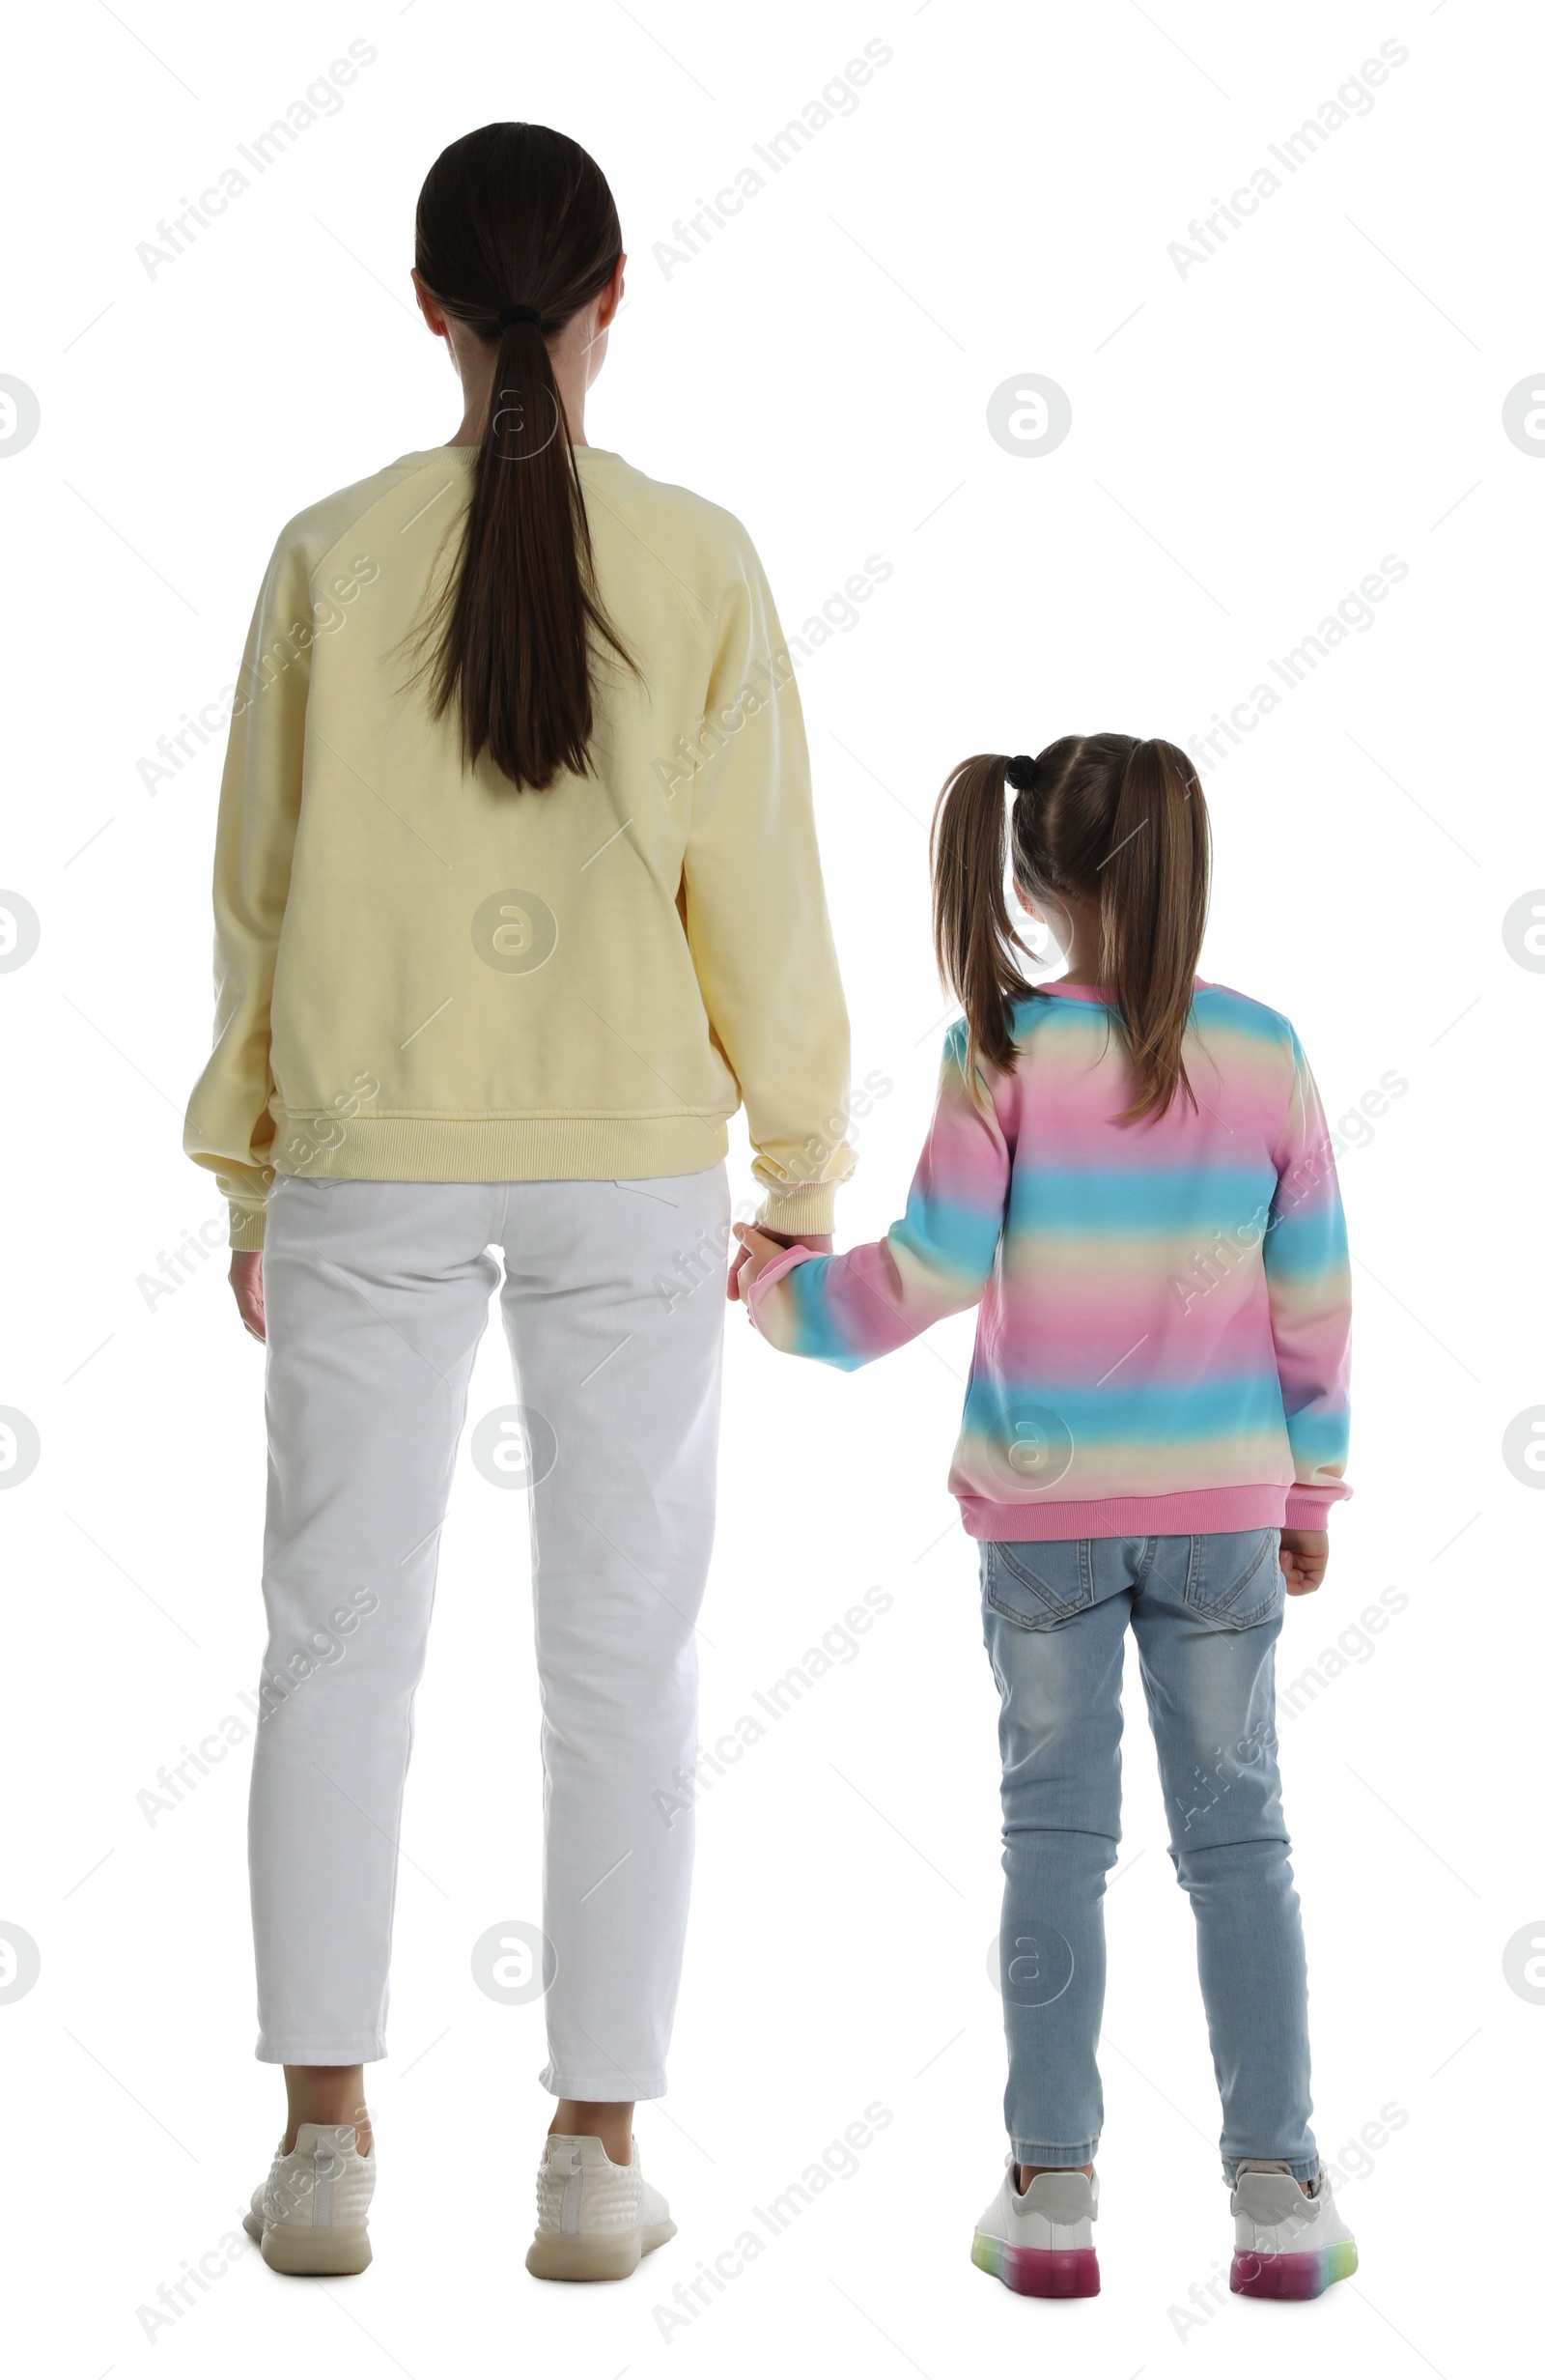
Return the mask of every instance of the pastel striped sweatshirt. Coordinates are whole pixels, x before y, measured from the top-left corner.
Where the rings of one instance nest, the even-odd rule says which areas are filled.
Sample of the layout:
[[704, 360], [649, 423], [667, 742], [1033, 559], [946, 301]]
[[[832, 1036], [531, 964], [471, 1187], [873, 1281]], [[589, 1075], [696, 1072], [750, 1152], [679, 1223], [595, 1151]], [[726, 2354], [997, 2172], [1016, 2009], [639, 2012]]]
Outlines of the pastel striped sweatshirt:
[[881, 1241], [824, 1258], [791, 1248], [761, 1275], [748, 1303], [754, 1325], [779, 1348], [850, 1370], [903, 1345], [943, 1316], [980, 1304], [974, 1351], [949, 1483], [971, 1537], [1010, 1541], [1223, 1531], [1280, 1525], [1322, 1528], [1329, 1505], [1347, 1494], [1349, 1274], [1344, 1222], [1327, 1126], [1302, 1046], [1285, 1017], [1229, 989], [1198, 980], [1185, 1059], [1197, 1108], [1179, 1096], [1164, 1118], [1127, 1125], [1113, 1119], [1132, 1098], [1130, 1065], [1101, 989], [1051, 982], [1014, 1009], [1015, 1069], [983, 1069], [990, 1105], [974, 1104], [965, 1078], [965, 1021], [945, 1036], [938, 1104], [903, 1217]]

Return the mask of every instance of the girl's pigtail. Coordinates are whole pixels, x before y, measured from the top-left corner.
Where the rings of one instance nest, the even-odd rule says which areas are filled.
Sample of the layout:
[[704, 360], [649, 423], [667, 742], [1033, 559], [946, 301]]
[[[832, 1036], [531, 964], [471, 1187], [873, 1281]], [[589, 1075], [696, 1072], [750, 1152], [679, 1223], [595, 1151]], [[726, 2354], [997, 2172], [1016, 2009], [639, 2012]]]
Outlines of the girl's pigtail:
[[1099, 870], [1103, 980], [1112, 989], [1138, 1080], [1138, 1095], [1119, 1120], [1130, 1121], [1166, 1112], [1179, 1092], [1196, 1107], [1182, 1055], [1207, 912], [1209, 877], [1209, 836], [1206, 809], [1193, 764], [1177, 747], [1157, 739], [1136, 743], [1127, 758], [1110, 825], [1110, 847]]
[[967, 1028], [966, 1076], [974, 1096], [984, 1096], [976, 1070], [984, 1060], [1006, 1072], [1014, 1063], [1009, 1006], [1030, 991], [1018, 964], [1022, 949], [1011, 921], [1006, 895], [1007, 832], [1005, 794], [1007, 760], [998, 754], [977, 754], [959, 765], [945, 782], [936, 807], [930, 843], [935, 950], [941, 980], [963, 1006]]

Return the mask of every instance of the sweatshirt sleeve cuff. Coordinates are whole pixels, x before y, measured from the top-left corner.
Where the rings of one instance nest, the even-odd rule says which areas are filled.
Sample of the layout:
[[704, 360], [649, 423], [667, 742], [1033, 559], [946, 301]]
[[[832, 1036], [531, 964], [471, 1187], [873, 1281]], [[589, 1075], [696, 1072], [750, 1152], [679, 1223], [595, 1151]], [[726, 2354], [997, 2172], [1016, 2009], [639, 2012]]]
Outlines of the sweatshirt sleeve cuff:
[[230, 1231], [229, 1245], [233, 1251], [250, 1252], [261, 1251], [265, 1242], [266, 1206], [239, 1206], [232, 1203], [230, 1206]]
[[797, 1245], [781, 1252], [761, 1272], [745, 1296], [747, 1319], [763, 1336], [771, 1336], [762, 1318], [761, 1310], [771, 1290], [792, 1271], [801, 1264], [816, 1260], [816, 1252], [802, 1246]]
[[806, 1232], [818, 1236], [834, 1232], [836, 1183], [808, 1183], [767, 1193], [754, 1220], [758, 1228], [791, 1236]]
[[1349, 1498], [1353, 1491], [1341, 1482], [1322, 1486], [1301, 1484], [1289, 1488], [1286, 1499], [1283, 1526], [1324, 1531], [1332, 1504]]

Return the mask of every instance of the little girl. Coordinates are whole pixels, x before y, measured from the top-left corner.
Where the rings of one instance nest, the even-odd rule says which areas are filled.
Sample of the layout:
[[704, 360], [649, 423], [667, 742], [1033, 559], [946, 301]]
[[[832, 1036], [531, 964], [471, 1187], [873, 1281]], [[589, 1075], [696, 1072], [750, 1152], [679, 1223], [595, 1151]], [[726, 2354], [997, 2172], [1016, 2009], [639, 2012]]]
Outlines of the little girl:
[[[1173, 744], [1106, 734], [1059, 738], [1035, 757], [974, 756], [945, 782], [932, 836], [935, 940], [941, 974], [966, 1012], [946, 1035], [936, 1113], [903, 1217], [881, 1242], [829, 1256], [744, 1228], [737, 1293], [773, 1346], [849, 1370], [903, 1345], [941, 1317], [980, 1303], [975, 1347], [950, 1485], [979, 1551], [986, 1644], [1001, 1698], [1004, 1900], [1000, 1977], [1009, 2053], [1007, 2174], [976, 2230], [972, 2260], [1025, 2295], [1094, 2294], [1105, 1876], [1117, 1857], [1123, 1640], [1134, 1630], [1168, 1812], [1171, 1855], [1196, 1921], [1200, 1976], [1223, 2116], [1221, 2150], [1237, 2228], [1230, 2287], [1255, 2296], [1310, 2298], [1357, 2267], [1311, 2134], [1305, 1954], [1278, 1787], [1273, 1658], [1286, 1593], [1314, 1591], [1327, 1571], [1327, 1508], [1346, 1493], [1349, 1281], [1342, 1212], [1319, 1096], [1292, 1025], [1270, 1007], [1195, 977], [1208, 902], [1210, 833], [1194, 768]], [[1067, 953], [1067, 974], [1034, 988], [1023, 977], [1005, 892], [1005, 859], [1020, 901]]]

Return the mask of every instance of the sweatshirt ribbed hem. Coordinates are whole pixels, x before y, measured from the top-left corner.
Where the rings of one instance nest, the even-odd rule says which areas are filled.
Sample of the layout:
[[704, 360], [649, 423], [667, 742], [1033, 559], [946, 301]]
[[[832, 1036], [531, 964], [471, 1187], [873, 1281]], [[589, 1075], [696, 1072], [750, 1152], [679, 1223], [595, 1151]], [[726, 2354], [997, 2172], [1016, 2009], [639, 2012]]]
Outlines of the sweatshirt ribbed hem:
[[[729, 1136], [722, 1116], [690, 1114], [656, 1117], [355, 1118], [347, 1123], [337, 1147], [323, 1150], [295, 1177], [455, 1182], [643, 1179], [699, 1173], [727, 1157]], [[829, 1233], [833, 1230], [836, 1182], [765, 1188], [757, 1223], [779, 1232]], [[232, 1204], [230, 1247], [254, 1252], [265, 1245], [265, 1207]], [[308, 1119], [279, 1116], [273, 1145], [282, 1146], [293, 1123], [304, 1129]]]
[[[973, 1496], [959, 1498], [964, 1527], [972, 1539], [1013, 1543], [1039, 1542], [1102, 1537], [1221, 1533], [1271, 1527], [1323, 1525], [1324, 1505], [1316, 1501], [1317, 1520], [1286, 1522], [1288, 1496], [1302, 1497], [1306, 1491], [1267, 1483], [1210, 1488], [1156, 1496], [1122, 1496], [1085, 1500], [1039, 1499], [1007, 1505]], [[1314, 1496], [1333, 1500], [1330, 1490], [1308, 1490]]]
[[[302, 1169], [281, 1169], [308, 1178], [459, 1182], [642, 1179], [699, 1173], [725, 1159], [729, 1145], [722, 1115], [688, 1113], [658, 1116], [359, 1117], [346, 1122], [336, 1147], [323, 1149]], [[291, 1121], [303, 1130], [309, 1119], [278, 1118], [274, 1145], [282, 1148]]]

